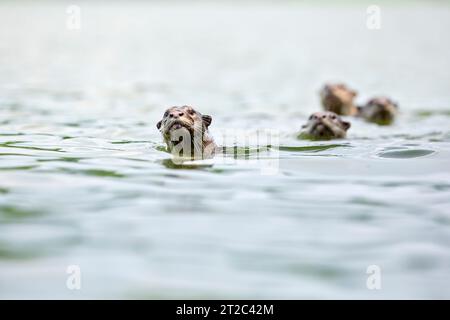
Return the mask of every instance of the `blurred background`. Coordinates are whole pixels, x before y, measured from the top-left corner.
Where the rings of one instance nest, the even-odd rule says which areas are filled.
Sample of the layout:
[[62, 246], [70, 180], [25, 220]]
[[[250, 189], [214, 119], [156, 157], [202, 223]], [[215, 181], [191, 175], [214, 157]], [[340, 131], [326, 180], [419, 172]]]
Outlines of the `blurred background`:
[[[345, 299], [450, 298], [450, 73], [450, 3], [446, 1], [69, 1], [0, 1], [0, 298], [78, 299], [97, 298], [263, 298], [267, 299], [338, 298]], [[321, 110], [318, 93], [322, 84], [341, 80], [358, 91], [357, 103], [363, 103], [374, 95], [387, 95], [399, 103], [401, 114], [393, 126], [380, 127], [354, 118], [346, 140], [327, 142], [297, 141], [296, 134], [311, 112]], [[220, 154], [211, 162], [188, 167], [173, 166], [156, 126], [167, 106], [188, 104], [213, 117], [211, 131], [219, 145], [232, 146], [221, 134], [228, 129], [248, 130], [236, 139], [235, 145], [250, 152], [250, 161]], [[261, 129], [279, 129], [280, 143], [276, 175], [263, 175], [260, 168], [274, 159], [271, 153], [256, 154], [257, 145], [245, 146], [245, 139]], [[67, 266], [77, 265], [81, 273], [81, 290], [67, 287]], [[367, 268], [373, 264], [381, 270], [381, 289], [369, 290]]]

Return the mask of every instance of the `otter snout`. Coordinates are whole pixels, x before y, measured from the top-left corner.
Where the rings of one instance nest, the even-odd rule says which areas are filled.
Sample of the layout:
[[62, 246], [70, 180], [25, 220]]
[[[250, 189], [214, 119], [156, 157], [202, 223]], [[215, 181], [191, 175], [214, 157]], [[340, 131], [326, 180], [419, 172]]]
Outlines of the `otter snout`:
[[175, 118], [175, 119], [183, 116], [185, 112], [177, 110], [174, 110], [169, 112], [169, 118]]
[[331, 129], [327, 126], [321, 122], [318, 122], [312, 130], [312, 134], [316, 137], [323, 138], [328, 137], [332, 137], [333, 135], [333, 133]]

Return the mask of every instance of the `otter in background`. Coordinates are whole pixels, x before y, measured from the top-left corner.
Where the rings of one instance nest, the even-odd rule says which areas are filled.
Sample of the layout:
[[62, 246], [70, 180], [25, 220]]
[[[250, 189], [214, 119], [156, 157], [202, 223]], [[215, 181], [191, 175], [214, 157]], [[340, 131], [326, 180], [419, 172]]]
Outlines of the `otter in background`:
[[214, 156], [216, 145], [208, 130], [213, 118], [208, 115], [203, 115], [192, 107], [188, 106], [175, 106], [166, 110], [161, 121], [158, 122], [156, 126], [160, 131], [167, 146], [168, 151], [178, 158], [184, 158], [193, 160], [200, 159], [210, 158]]
[[332, 111], [339, 115], [354, 116], [360, 117], [367, 121], [381, 125], [387, 125], [393, 122], [398, 112], [398, 105], [388, 98], [384, 97], [377, 97], [370, 99], [364, 106], [355, 106], [354, 99], [357, 95], [356, 91], [349, 88], [343, 84], [327, 84], [320, 90], [320, 96], [323, 108], [328, 111]]
[[307, 123], [302, 126], [302, 130], [298, 137], [300, 138], [316, 140], [328, 140], [332, 139], [345, 138], [347, 130], [349, 129], [351, 125], [350, 122], [345, 121], [341, 119], [338, 115], [333, 112], [326, 111], [324, 112], [316, 112], [312, 114], [309, 118]]
[[377, 97], [371, 99], [363, 106], [358, 106], [358, 116], [362, 117], [367, 121], [375, 123], [381, 125], [387, 125], [391, 124], [394, 120], [398, 112], [398, 105], [390, 99], [386, 97]]
[[343, 84], [327, 84], [320, 90], [320, 96], [322, 104], [324, 110], [333, 112], [339, 115], [352, 116], [358, 114], [358, 109], [353, 101], [357, 94], [357, 92], [349, 88]]

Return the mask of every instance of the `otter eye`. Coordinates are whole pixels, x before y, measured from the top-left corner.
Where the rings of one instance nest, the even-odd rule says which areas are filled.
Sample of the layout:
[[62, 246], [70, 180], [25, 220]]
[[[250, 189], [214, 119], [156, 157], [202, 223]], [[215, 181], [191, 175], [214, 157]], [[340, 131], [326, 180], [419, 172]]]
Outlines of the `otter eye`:
[[335, 120], [337, 118], [335, 117], [337, 116], [333, 115], [332, 114], [331, 119]]
[[188, 113], [192, 115], [196, 112], [192, 109], [189, 109], [188, 112]]
[[165, 112], [163, 117], [167, 117], [169, 115], [169, 111], [167, 111]]
[[328, 116], [324, 115], [321, 117], [325, 119], [325, 118]]
[[313, 118], [316, 116], [312, 115], [309, 117], [309, 120], [315, 119]]

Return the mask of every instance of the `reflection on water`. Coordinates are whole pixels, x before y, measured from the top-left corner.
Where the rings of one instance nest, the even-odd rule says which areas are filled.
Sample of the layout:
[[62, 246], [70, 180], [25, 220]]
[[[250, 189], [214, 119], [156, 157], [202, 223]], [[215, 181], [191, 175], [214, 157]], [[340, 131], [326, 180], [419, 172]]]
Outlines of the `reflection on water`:
[[[2, 3], [0, 37], [0, 212], [0, 298], [8, 298], [408, 298], [449, 298], [450, 236], [450, 140], [449, 43], [442, 41], [450, 26], [450, 11], [446, 6], [383, 7], [383, 29], [368, 32], [363, 19], [366, 7], [358, 3], [340, 6], [286, 3], [277, 5], [171, 5], [138, 3], [105, 5], [97, 3], [82, 4], [83, 19], [82, 30], [72, 31], [64, 29], [65, 6], [50, 2], [40, 6]], [[295, 137], [308, 115], [319, 107], [317, 90], [326, 80], [342, 80], [359, 89], [361, 102], [374, 94], [388, 94], [400, 102], [402, 114], [394, 126], [380, 127], [354, 118], [346, 140], [320, 141], [299, 140]], [[222, 150], [214, 159], [175, 163], [167, 153], [155, 125], [168, 105], [188, 103], [213, 116], [211, 131]], [[71, 291], [66, 288], [66, 267], [79, 264], [82, 272], [82, 291]], [[261, 129], [279, 129], [279, 145], [256, 145], [251, 138]], [[381, 266], [383, 289], [377, 292], [366, 289], [367, 266]], [[224, 141], [223, 133], [230, 128], [247, 130], [232, 142]], [[267, 174], [266, 169], [276, 167], [276, 174]]]

